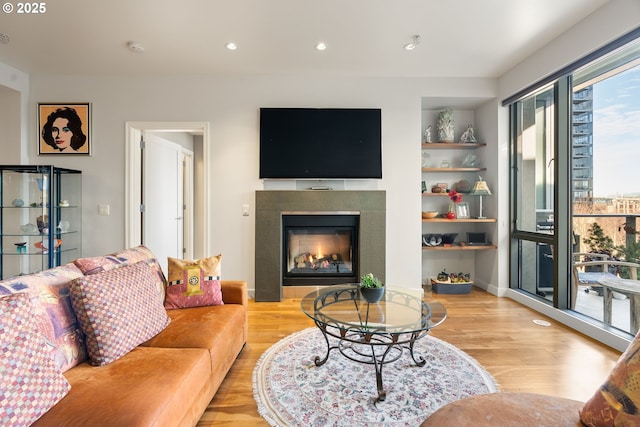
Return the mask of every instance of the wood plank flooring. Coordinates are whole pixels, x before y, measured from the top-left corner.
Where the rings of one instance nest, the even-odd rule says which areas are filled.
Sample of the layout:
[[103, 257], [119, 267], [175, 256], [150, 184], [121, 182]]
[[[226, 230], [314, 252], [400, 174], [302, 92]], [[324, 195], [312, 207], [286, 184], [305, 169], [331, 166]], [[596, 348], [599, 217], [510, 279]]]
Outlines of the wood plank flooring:
[[[470, 354], [495, 377], [502, 391], [534, 392], [559, 396], [585, 401], [605, 379], [619, 356], [619, 352], [596, 342], [508, 298], [498, 298], [475, 287], [469, 295], [445, 295], [425, 292], [426, 301], [440, 301], [447, 307], [448, 317], [443, 324], [432, 330], [431, 334], [450, 343]], [[300, 311], [300, 298], [290, 298], [278, 303], [249, 301], [249, 333], [248, 342], [199, 422], [197, 426], [269, 426], [258, 413], [252, 390], [252, 371], [261, 354], [273, 344], [289, 334], [314, 325], [312, 321]], [[536, 319], [546, 320], [551, 323], [550, 327], [540, 326], [532, 322]]]

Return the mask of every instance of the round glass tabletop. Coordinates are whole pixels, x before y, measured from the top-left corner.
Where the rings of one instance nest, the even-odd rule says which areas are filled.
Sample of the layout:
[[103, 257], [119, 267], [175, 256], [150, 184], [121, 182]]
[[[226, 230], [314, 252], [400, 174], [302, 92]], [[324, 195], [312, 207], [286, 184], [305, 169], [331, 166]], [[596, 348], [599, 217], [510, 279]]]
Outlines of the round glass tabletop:
[[357, 284], [345, 285], [339, 285], [326, 287], [307, 294], [301, 301], [301, 309], [308, 316], [320, 327], [325, 327], [335, 328], [341, 331], [355, 331], [373, 334], [399, 335], [425, 332], [443, 322], [447, 315], [445, 307], [439, 302], [426, 302], [422, 300], [422, 291], [398, 288], [387, 288], [380, 302], [369, 304], [362, 297]]

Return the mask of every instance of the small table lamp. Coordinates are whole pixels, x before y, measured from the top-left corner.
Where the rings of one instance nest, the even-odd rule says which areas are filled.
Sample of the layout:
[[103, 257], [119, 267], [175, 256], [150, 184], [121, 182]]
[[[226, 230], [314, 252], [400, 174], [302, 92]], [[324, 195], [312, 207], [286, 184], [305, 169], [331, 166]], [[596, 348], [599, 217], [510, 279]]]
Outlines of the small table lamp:
[[476, 195], [480, 197], [479, 214], [478, 219], [484, 219], [487, 218], [483, 216], [483, 196], [492, 194], [490, 190], [487, 185], [486, 181], [483, 181], [481, 176], [479, 176], [479, 180], [475, 182], [474, 186], [469, 195]]

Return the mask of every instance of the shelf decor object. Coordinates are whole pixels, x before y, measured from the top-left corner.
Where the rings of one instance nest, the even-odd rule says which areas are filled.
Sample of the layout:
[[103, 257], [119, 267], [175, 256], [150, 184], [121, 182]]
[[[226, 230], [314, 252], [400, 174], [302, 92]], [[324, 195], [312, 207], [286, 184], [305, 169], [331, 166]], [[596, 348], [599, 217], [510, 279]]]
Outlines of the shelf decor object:
[[462, 194], [461, 194], [454, 190], [447, 192], [450, 199], [448, 211], [446, 215], [447, 219], [455, 219], [457, 212], [457, 206], [462, 200]]
[[478, 219], [484, 219], [487, 218], [483, 216], [483, 196], [492, 194], [486, 182], [487, 181], [483, 181], [481, 176], [479, 176], [479, 180], [475, 182], [474, 186], [469, 195], [479, 196], [479, 214]]
[[438, 137], [439, 142], [454, 142], [454, 134], [455, 124], [453, 116], [453, 109], [448, 109], [441, 111], [438, 115], [437, 123]]

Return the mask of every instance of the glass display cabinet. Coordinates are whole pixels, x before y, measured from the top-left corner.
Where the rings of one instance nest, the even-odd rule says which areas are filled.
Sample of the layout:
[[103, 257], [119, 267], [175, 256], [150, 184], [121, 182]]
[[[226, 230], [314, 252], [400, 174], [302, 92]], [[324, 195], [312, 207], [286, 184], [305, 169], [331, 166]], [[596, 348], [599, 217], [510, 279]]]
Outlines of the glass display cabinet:
[[28, 274], [65, 264], [80, 257], [82, 240], [81, 171], [61, 168], [49, 165], [22, 166], [0, 165], [0, 280], [23, 274]]

